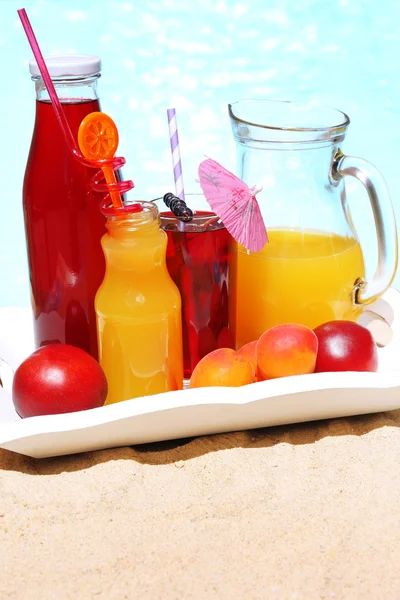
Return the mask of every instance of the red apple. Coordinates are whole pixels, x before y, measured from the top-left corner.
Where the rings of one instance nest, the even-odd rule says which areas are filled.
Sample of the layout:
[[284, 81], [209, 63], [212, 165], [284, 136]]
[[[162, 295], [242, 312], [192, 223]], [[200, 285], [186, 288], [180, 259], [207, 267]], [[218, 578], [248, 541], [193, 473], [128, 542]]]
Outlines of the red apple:
[[369, 330], [362, 326], [354, 322], [343, 320], [337, 320], [328, 322], [317, 327], [314, 331], [318, 339], [318, 349], [315, 372], [342, 371], [377, 371], [378, 367], [378, 357], [377, 348], [373, 337]]
[[32, 416], [65, 413], [90, 409], [102, 406], [106, 399], [108, 389], [105, 374], [97, 361], [85, 351], [73, 346], [62, 344], [49, 344], [32, 353], [16, 370], [13, 381], [12, 394], [14, 405], [17, 412], [22, 418]]

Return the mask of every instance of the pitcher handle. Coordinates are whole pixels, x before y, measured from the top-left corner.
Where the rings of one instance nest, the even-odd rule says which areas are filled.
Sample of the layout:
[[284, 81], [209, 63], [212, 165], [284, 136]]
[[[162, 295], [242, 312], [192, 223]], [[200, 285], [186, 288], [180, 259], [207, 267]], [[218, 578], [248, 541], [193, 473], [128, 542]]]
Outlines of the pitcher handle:
[[378, 264], [374, 275], [369, 282], [361, 281], [356, 283], [355, 298], [356, 304], [366, 305], [372, 303], [387, 290], [393, 281], [396, 273], [398, 258], [397, 233], [396, 222], [393, 208], [385, 181], [379, 170], [366, 160], [357, 157], [345, 156], [339, 151], [334, 160], [331, 173], [333, 181], [339, 181], [345, 176], [352, 176], [359, 180], [364, 186], [368, 194], [374, 217], [378, 244]]

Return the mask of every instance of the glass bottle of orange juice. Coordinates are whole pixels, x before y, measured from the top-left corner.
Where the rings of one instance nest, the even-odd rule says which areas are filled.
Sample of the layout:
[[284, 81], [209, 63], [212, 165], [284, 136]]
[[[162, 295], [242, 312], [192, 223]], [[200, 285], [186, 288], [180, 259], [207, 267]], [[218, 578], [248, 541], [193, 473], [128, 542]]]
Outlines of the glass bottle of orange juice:
[[182, 337], [181, 326], [181, 298], [178, 290], [168, 273], [166, 265], [167, 236], [159, 227], [158, 210], [155, 204], [146, 201], [118, 207], [102, 205], [102, 211], [107, 218], [107, 232], [101, 241], [106, 261], [106, 273], [95, 299], [99, 347], [99, 361], [107, 377], [109, 389], [106, 404], [114, 403], [132, 398], [182, 389], [183, 381]]

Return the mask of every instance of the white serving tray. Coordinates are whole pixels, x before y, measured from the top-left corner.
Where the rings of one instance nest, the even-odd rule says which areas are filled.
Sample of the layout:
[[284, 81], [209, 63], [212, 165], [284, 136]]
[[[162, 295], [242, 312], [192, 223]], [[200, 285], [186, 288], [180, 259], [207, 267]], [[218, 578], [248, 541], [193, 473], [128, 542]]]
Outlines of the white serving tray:
[[[385, 347], [379, 348], [380, 369], [378, 373], [323, 373], [285, 378], [261, 382], [239, 388], [204, 388], [174, 392], [131, 400], [82, 412], [20, 419], [14, 410], [10, 393], [0, 387], [0, 447], [36, 458], [56, 456], [108, 448], [203, 435], [392, 410], [400, 407], [400, 293], [391, 289], [363, 314], [360, 321], [373, 329], [378, 339], [388, 342]], [[33, 350], [31, 312], [28, 308], [0, 308], [0, 356], [14, 368]]]

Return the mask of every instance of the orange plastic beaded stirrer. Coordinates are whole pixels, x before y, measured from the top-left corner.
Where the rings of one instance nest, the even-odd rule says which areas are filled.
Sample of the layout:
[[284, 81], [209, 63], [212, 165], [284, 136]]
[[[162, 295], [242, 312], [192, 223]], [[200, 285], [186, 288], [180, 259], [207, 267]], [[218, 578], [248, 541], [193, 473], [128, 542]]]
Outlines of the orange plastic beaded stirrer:
[[[80, 150], [86, 159], [96, 162], [100, 160], [113, 158], [118, 147], [119, 137], [117, 126], [111, 118], [105, 113], [97, 111], [89, 114], [83, 119], [78, 131], [78, 143]], [[123, 203], [118, 188], [118, 183], [115, 177], [114, 169], [109, 166], [101, 166], [106, 181], [112, 202], [115, 207], [122, 207]]]

